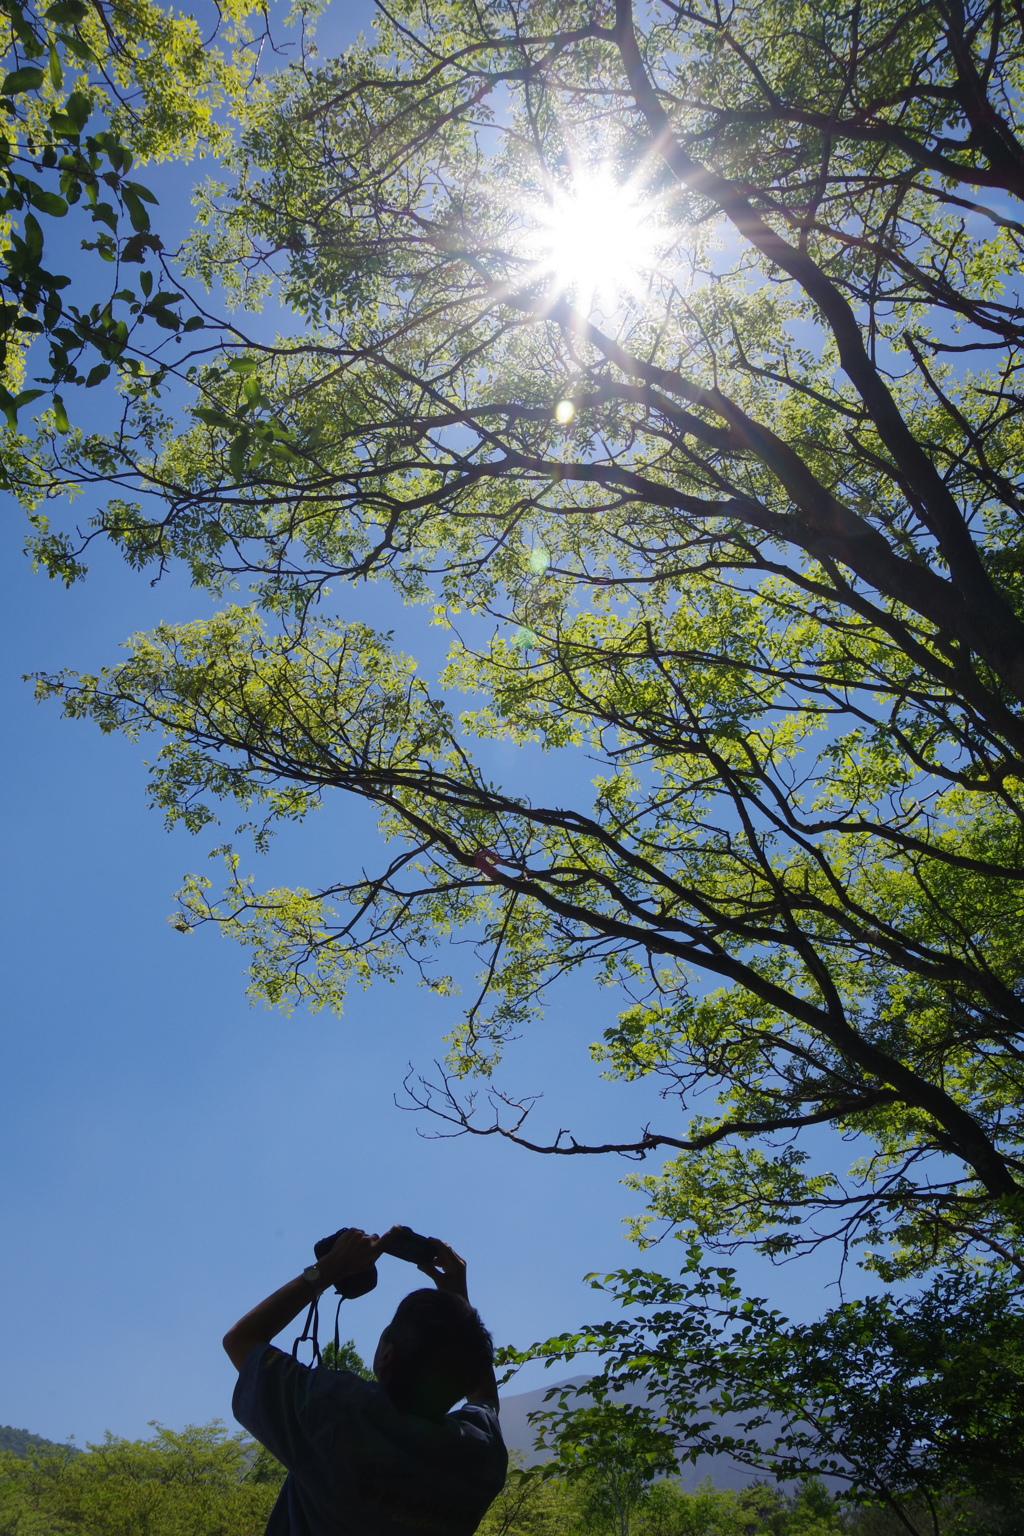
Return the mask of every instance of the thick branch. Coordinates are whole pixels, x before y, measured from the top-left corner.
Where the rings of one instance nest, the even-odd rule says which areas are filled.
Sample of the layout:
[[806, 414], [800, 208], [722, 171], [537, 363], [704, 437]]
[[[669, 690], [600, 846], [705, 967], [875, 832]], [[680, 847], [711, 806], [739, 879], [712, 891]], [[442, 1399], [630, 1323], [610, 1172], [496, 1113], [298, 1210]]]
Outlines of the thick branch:
[[644, 65], [633, 24], [631, 0], [616, 0], [617, 42], [630, 87], [650, 129], [653, 147], [681, 182], [717, 203], [739, 232], [770, 261], [797, 281], [822, 313], [836, 341], [842, 366], [861, 396], [867, 410], [902, 477], [905, 489], [918, 499], [922, 517], [932, 532], [949, 567], [964, 614], [957, 629], [971, 635], [971, 645], [1024, 701], [1024, 626], [989, 578], [955, 500], [923, 448], [906, 425], [889, 390], [867, 352], [854, 313], [841, 293], [807, 254], [787, 244], [754, 209], [747, 198], [730, 182], [691, 159], [678, 141]]

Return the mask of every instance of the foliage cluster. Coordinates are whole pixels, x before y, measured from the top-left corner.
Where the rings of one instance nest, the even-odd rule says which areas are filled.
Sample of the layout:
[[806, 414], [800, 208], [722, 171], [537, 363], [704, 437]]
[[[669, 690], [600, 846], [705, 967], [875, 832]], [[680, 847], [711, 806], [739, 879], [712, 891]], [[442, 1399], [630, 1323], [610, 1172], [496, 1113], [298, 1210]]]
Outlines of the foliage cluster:
[[671, 1475], [649, 1483], [625, 1508], [609, 1498], [606, 1481], [599, 1472], [585, 1480], [564, 1480], [553, 1465], [536, 1470], [515, 1469], [479, 1528], [481, 1536], [907, 1536], [908, 1526], [947, 1536], [1019, 1536], [1022, 1524], [1017, 1511], [1001, 1511], [969, 1497], [909, 1506], [903, 1515], [879, 1505], [853, 1510], [844, 1508], [820, 1481], [812, 1478], [788, 1487], [757, 1480], [740, 1489], [717, 1489], [709, 1478], [702, 1479], [691, 1492]]
[[[158, 1427], [150, 1440], [130, 1441], [110, 1438], [79, 1453], [68, 1447], [32, 1448], [26, 1455], [0, 1452], [0, 1531], [5, 1536], [260, 1536], [281, 1482], [282, 1469], [252, 1442], [216, 1423], [175, 1432]], [[848, 1530], [827, 1494], [812, 1486], [799, 1495], [787, 1495], [761, 1483], [742, 1494], [705, 1487], [690, 1495], [669, 1478], [648, 1487], [630, 1506], [624, 1536], [708, 1536], [838, 1536]], [[479, 1527], [482, 1536], [623, 1536], [621, 1522], [611, 1516], [599, 1480], [572, 1482], [516, 1472]]]
[[19, 1454], [0, 1452], [0, 1529], [4, 1536], [260, 1536], [280, 1485], [281, 1469], [242, 1434], [230, 1434], [217, 1422], [176, 1432], [157, 1426], [151, 1440], [130, 1441], [110, 1436], [80, 1453], [67, 1446]]
[[[197, 15], [177, 14], [153, 0], [57, 0], [48, 4], [5, 0], [0, 12], [0, 407], [9, 427], [0, 446], [0, 484], [16, 489], [30, 508], [46, 493], [47, 477], [30, 432], [18, 430], [20, 412], [39, 401], [50, 406], [39, 422], [41, 442], [71, 431], [69, 388], [95, 389], [108, 380], [130, 399], [158, 393], [169, 373], [187, 367], [169, 344], [205, 326], [204, 318], [177, 288], [170, 260], [175, 252], [151, 226], [156, 194], [133, 175], [135, 164], [219, 153], [231, 142], [233, 122], [256, 106], [258, 47], [269, 26], [267, 9], [237, 0], [210, 9], [211, 36], [203, 37]], [[65, 544], [39, 516], [33, 549], [67, 580], [80, 573], [74, 561], [60, 565]], [[77, 450], [95, 474], [111, 464], [100, 437], [75, 435]]]
[[848, 1536], [854, 1536], [857, 1528], [846, 1521], [822, 1485], [812, 1484], [791, 1494], [762, 1482], [741, 1491], [716, 1489], [708, 1479], [690, 1493], [673, 1477], [660, 1478], [630, 1504], [625, 1519], [610, 1503], [600, 1480], [568, 1482], [556, 1476], [548, 1478], [520, 1470], [513, 1470], [503, 1493], [495, 1500], [479, 1528], [480, 1536]]
[[599, 1356], [600, 1372], [582, 1385], [552, 1390], [556, 1404], [537, 1415], [544, 1439], [569, 1477], [600, 1463], [610, 1497], [616, 1497], [617, 1476], [627, 1503], [676, 1457], [693, 1460], [702, 1454], [724, 1455], [781, 1481], [828, 1477], [846, 1505], [886, 1509], [910, 1533], [937, 1530], [933, 1513], [949, 1506], [959, 1514], [940, 1529], [973, 1530], [965, 1510], [984, 1509], [980, 1532], [1017, 1530], [1024, 1507], [1024, 1437], [1020, 1409], [1024, 1362], [1024, 1307], [1019, 1291], [993, 1277], [942, 1275], [922, 1295], [878, 1296], [834, 1307], [812, 1323], [795, 1325], [760, 1299], [743, 1295], [732, 1270], [707, 1266], [696, 1249], [678, 1282], [644, 1270], [624, 1270], [591, 1283], [616, 1299], [625, 1315], [505, 1356], [509, 1362], [541, 1358], [551, 1365]]

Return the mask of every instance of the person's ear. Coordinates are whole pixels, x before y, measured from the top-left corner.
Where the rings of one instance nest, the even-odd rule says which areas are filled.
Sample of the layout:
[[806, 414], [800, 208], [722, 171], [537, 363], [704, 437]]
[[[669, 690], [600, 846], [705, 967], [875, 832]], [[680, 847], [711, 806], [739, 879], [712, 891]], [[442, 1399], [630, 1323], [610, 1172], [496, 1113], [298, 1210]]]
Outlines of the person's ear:
[[382, 1373], [387, 1371], [394, 1359], [395, 1350], [383, 1335], [377, 1346], [372, 1364], [373, 1373], [380, 1379]]

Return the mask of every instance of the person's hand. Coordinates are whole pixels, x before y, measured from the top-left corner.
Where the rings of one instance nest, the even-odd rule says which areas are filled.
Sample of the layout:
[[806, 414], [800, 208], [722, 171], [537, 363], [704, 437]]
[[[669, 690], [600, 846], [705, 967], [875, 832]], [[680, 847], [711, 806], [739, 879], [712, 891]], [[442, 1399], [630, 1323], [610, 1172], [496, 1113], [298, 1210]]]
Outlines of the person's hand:
[[438, 1239], [431, 1238], [435, 1251], [433, 1262], [424, 1262], [416, 1267], [431, 1278], [439, 1290], [450, 1291], [468, 1300], [466, 1274], [467, 1268], [465, 1260], [455, 1253], [449, 1245]]
[[354, 1228], [340, 1234], [328, 1254], [318, 1261], [319, 1273], [327, 1285], [335, 1285], [344, 1276], [369, 1270], [373, 1267], [380, 1253], [380, 1237], [376, 1234], [367, 1234], [361, 1230]]

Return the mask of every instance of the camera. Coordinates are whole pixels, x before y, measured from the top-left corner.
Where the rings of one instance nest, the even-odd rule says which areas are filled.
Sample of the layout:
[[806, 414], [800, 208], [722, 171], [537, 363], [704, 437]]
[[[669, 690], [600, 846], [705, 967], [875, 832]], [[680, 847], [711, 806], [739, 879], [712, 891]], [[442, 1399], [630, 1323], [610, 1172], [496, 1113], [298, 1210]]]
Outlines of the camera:
[[[434, 1245], [431, 1239], [415, 1232], [407, 1226], [398, 1226], [388, 1233], [382, 1241], [382, 1251], [409, 1263], [420, 1264], [433, 1260], [435, 1253]], [[344, 1276], [335, 1287], [336, 1292], [347, 1299], [355, 1299], [370, 1292], [377, 1284], [377, 1273], [375, 1265], [367, 1270]], [[317, 1260], [327, 1256], [339, 1236], [351, 1229], [343, 1227], [331, 1235], [314, 1243], [314, 1254]]]

